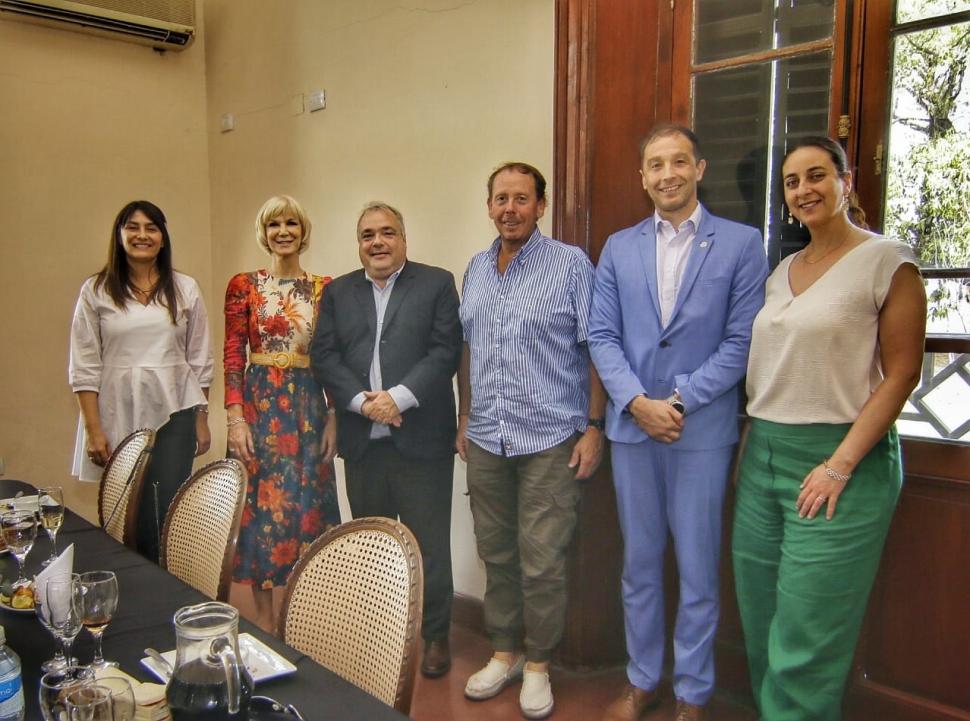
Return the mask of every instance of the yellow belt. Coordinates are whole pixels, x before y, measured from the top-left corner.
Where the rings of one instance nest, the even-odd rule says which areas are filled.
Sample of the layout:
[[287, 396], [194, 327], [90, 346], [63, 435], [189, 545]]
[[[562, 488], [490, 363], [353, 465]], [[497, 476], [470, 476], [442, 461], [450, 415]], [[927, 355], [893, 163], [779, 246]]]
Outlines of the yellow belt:
[[307, 368], [311, 365], [309, 356], [305, 354], [286, 352], [278, 352], [276, 353], [251, 353], [249, 356], [249, 362], [253, 364], [283, 368], [293, 367], [298, 368]]

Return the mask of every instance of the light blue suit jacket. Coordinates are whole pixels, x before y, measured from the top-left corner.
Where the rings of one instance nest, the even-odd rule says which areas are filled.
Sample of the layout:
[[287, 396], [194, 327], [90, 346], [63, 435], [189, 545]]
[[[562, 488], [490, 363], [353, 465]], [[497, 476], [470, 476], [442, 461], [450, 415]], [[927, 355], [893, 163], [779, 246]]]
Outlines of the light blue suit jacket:
[[638, 428], [625, 407], [642, 392], [655, 399], [665, 399], [677, 388], [688, 412], [681, 437], [673, 446], [685, 450], [714, 449], [737, 441], [738, 384], [746, 370], [753, 319], [764, 303], [764, 287], [768, 269], [761, 235], [756, 229], [711, 215], [704, 208], [668, 326], [662, 328], [657, 284], [655, 221], [653, 215], [636, 225], [611, 235], [599, 259], [589, 322], [589, 351], [610, 398], [607, 414], [607, 436], [611, 441], [625, 443], [654, 442]]

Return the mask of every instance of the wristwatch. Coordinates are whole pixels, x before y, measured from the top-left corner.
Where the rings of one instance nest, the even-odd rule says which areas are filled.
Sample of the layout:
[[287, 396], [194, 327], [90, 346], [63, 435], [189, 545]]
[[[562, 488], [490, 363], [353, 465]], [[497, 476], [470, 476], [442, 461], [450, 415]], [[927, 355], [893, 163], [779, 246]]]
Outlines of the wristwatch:
[[601, 417], [599, 418], [594, 418], [590, 417], [588, 420], [588, 426], [592, 427], [602, 432], [605, 432], [605, 419]]
[[678, 392], [676, 391], [666, 399], [666, 402], [674, 408], [682, 416], [686, 414], [686, 408]]

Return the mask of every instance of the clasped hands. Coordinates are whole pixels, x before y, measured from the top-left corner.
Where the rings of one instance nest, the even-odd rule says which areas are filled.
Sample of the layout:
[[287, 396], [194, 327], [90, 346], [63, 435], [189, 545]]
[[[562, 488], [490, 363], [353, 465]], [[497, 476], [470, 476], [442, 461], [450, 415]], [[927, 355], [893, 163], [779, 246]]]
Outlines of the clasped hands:
[[361, 412], [365, 417], [374, 422], [397, 427], [402, 425], [402, 415], [392, 396], [385, 390], [380, 391], [364, 391], [365, 399], [361, 406]]
[[657, 441], [669, 444], [679, 439], [684, 425], [684, 417], [671, 405], [665, 401], [648, 398], [640, 394], [629, 403], [628, 410], [638, 427], [650, 437]]

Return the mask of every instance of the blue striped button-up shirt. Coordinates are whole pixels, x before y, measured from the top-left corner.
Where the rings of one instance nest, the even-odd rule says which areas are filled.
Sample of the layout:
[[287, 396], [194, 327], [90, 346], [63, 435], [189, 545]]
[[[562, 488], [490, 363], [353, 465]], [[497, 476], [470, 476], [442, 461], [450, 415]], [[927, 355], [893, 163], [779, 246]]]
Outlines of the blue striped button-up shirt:
[[588, 318], [595, 270], [582, 249], [542, 236], [537, 227], [528, 241], [501, 274], [497, 267], [500, 239], [472, 258], [465, 273], [460, 313], [464, 336], [471, 353], [471, 405], [466, 437], [492, 454], [513, 456], [535, 453], [551, 448], [587, 426], [589, 394], [589, 361], [586, 346]]

